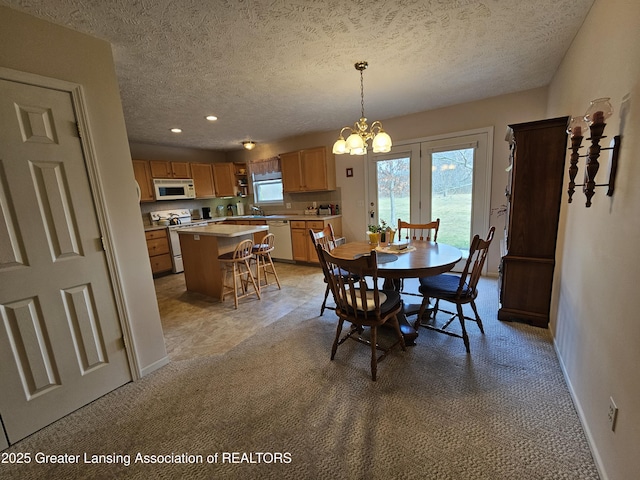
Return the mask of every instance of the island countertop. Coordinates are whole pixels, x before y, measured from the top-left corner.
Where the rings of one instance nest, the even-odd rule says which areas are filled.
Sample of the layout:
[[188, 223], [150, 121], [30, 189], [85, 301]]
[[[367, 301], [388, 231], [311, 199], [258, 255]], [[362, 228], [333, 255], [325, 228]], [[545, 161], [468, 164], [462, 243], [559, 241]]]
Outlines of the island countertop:
[[236, 225], [214, 224], [210, 224], [205, 226], [181, 228], [177, 230], [179, 235], [196, 235], [222, 237], [228, 237], [226, 238], [243, 236], [268, 230], [268, 225]]

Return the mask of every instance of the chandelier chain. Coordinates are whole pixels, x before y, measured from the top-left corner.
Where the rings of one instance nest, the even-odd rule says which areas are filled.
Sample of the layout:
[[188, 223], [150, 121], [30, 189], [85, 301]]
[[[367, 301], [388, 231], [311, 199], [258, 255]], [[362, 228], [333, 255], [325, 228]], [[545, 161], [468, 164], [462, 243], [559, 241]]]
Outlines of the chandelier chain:
[[361, 118], [364, 118], [364, 96], [363, 77], [363, 70], [360, 70], [361, 82]]

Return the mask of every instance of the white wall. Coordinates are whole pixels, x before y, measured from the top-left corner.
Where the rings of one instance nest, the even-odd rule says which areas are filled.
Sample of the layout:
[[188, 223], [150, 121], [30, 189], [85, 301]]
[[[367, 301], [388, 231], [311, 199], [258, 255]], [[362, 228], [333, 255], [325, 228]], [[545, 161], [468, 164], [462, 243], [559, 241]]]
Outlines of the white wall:
[[[640, 177], [640, 4], [637, 0], [596, 0], [549, 88], [549, 115], [583, 114], [591, 99], [610, 96], [615, 111], [605, 128], [606, 146], [613, 135], [622, 133], [623, 139], [615, 194], [609, 199], [602, 188], [597, 189], [590, 208], [584, 207], [585, 197], [578, 187], [571, 205], [563, 195], [551, 325], [559, 355], [605, 478], [625, 480], [638, 477], [640, 470], [640, 350], [640, 315], [637, 303], [640, 232], [640, 190], [637, 185]], [[610, 395], [620, 409], [615, 433], [610, 430], [607, 416]], [[607, 154], [603, 152], [596, 183], [608, 183]], [[583, 158], [577, 178], [582, 178], [584, 168]]]
[[80, 84], [84, 90], [99, 174], [104, 188], [105, 205], [124, 297], [124, 307], [130, 320], [133, 345], [139, 368], [138, 373], [147, 373], [166, 363], [167, 357], [136, 193], [132, 165], [119, 92], [110, 45], [105, 42], [0, 6], [0, 63], [3, 67]]

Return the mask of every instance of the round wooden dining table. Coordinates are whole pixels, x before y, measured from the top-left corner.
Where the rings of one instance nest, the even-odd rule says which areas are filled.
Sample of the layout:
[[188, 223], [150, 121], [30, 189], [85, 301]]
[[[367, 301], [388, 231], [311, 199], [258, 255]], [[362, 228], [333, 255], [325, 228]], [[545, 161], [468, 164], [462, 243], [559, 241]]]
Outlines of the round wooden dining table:
[[[369, 254], [374, 248], [378, 256], [378, 276], [385, 279], [384, 288], [399, 290], [401, 278], [419, 278], [437, 275], [450, 271], [462, 258], [462, 253], [458, 248], [442, 243], [427, 241], [411, 241], [406, 251], [394, 251], [387, 247], [382, 246], [374, 247], [367, 242], [350, 242], [336, 247], [331, 251], [332, 255], [339, 258], [350, 259]], [[398, 317], [401, 329], [407, 345], [414, 345], [418, 334], [411, 324], [406, 320], [406, 314], [416, 314], [419, 306], [405, 304], [402, 312]]]

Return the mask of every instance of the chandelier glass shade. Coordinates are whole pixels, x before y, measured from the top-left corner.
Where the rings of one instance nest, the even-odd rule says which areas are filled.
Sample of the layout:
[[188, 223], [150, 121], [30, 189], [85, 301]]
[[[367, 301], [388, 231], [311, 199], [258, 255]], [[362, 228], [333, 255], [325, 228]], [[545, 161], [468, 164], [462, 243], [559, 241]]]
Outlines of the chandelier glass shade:
[[[363, 71], [369, 66], [366, 60], [355, 64], [356, 70], [360, 71], [361, 97], [361, 118], [351, 127], [347, 126], [342, 128], [338, 138], [333, 147], [333, 153], [337, 154], [366, 155], [369, 140], [374, 153], [385, 153], [391, 151], [392, 143], [391, 137], [383, 130], [382, 122], [378, 121], [374, 121], [370, 127], [364, 114]], [[345, 132], [349, 132], [349, 134], [345, 140]]]

